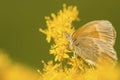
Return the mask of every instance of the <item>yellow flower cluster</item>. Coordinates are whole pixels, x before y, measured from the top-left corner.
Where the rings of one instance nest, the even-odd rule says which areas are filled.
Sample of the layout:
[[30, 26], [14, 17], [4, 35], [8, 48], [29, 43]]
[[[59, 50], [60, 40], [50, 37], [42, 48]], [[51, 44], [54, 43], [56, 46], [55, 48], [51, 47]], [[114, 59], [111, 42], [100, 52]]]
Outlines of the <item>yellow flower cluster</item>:
[[[40, 71], [40, 73], [41, 75], [39, 80], [73, 80], [120, 80], [119, 73], [120, 69], [115, 69], [107, 65], [97, 68], [97, 69], [92, 66], [92, 67], [89, 65], [85, 65], [86, 63], [81, 59], [79, 59], [72, 57], [69, 56], [70, 50], [68, 48], [68, 44], [69, 46], [68, 39], [67, 41], [64, 33], [66, 32], [70, 34], [72, 34], [74, 31], [74, 26], [72, 24], [73, 21], [78, 20], [79, 20], [78, 16], [78, 12], [77, 7], [73, 6], [69, 6], [67, 7], [64, 3], [63, 8], [63, 10], [60, 10], [56, 16], [53, 12], [51, 15], [53, 17], [45, 17], [47, 26], [47, 28], [46, 30], [40, 29], [41, 32], [45, 34], [46, 34], [47, 38], [46, 39], [49, 43], [51, 40], [52, 39], [54, 43], [54, 45], [53, 43], [50, 50], [50, 54], [54, 54], [55, 58], [55, 61], [62, 62], [60, 63], [53, 63], [53, 61], [49, 61], [47, 64], [44, 62], [43, 61], [44, 67], [43, 71]], [[67, 61], [64, 63], [65, 59]], [[64, 67], [62, 66], [65, 65]]]
[[120, 80], [120, 69], [116, 67], [116, 68], [117, 69], [113, 68], [107, 66], [104, 66], [104, 68], [102, 67], [97, 68], [99, 69], [91, 68], [87, 69], [83, 71], [78, 71], [73, 68], [65, 68], [64, 70], [57, 65], [53, 64], [53, 62], [51, 61], [46, 64], [44, 62], [44, 66], [45, 66], [43, 71], [45, 71], [43, 72], [45, 73], [41, 72], [41, 76], [40, 76], [39, 80]]
[[46, 38], [49, 43], [51, 41], [51, 37], [54, 41], [54, 44], [52, 45], [50, 50], [50, 54], [54, 54], [55, 56], [55, 61], [61, 61], [65, 58], [69, 58], [68, 53], [71, 52], [67, 49], [68, 47], [68, 41], [67, 41], [65, 36], [65, 32], [72, 34], [74, 32], [74, 28], [72, 24], [73, 21], [78, 20], [79, 20], [78, 17], [78, 12], [77, 7], [73, 7], [73, 6], [66, 7], [65, 3], [63, 6], [63, 10], [60, 10], [56, 16], [53, 12], [51, 15], [53, 17], [45, 17], [47, 26], [48, 28], [45, 30], [40, 29], [40, 31], [47, 35], [47, 38]]
[[23, 64], [13, 61], [12, 62], [10, 58], [5, 51], [1, 50], [0, 51], [0, 80], [37, 80], [39, 76], [37, 72], [36, 74], [36, 71], [29, 67]]

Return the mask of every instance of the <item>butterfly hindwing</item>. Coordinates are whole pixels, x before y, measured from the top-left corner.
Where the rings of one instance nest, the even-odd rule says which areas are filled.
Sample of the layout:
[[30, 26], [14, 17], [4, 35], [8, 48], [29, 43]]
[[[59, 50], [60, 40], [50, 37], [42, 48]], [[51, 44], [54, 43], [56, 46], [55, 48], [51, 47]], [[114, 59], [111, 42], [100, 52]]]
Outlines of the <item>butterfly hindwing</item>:
[[85, 60], [90, 61], [96, 64], [97, 62], [102, 61], [100, 62], [105, 61], [110, 63], [114, 63], [117, 59], [117, 57], [115, 56], [117, 56], [115, 51], [113, 47], [109, 44], [98, 39], [89, 37], [81, 37], [76, 39], [79, 39], [77, 40], [73, 43], [74, 50], [75, 48], [75, 53]]

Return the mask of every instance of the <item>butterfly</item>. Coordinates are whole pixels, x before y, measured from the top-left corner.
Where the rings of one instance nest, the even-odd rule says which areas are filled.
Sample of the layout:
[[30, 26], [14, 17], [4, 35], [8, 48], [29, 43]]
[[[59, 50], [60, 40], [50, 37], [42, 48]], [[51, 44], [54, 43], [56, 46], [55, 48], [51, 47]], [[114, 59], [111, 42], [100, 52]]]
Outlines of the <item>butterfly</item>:
[[73, 50], [75, 57], [76, 55], [81, 57], [82, 59], [88, 63], [95, 65], [99, 64], [97, 63], [102, 63], [104, 61], [108, 62], [106, 63], [114, 64], [117, 60], [117, 55], [115, 49], [113, 48], [115, 43], [116, 35], [116, 31], [115, 29], [109, 21], [105, 20], [97, 20], [89, 22], [81, 27], [73, 33], [71, 35], [66, 32], [65, 35], [70, 44], [70, 46]]

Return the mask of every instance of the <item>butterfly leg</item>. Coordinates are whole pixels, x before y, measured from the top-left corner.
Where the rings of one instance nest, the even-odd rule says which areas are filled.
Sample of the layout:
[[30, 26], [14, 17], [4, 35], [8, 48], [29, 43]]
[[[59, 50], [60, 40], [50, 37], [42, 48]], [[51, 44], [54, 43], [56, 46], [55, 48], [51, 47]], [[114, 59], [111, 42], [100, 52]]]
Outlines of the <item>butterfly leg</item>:
[[95, 65], [97, 64], [92, 61], [88, 59], [85, 59], [86, 62], [90, 65], [96, 66]]
[[74, 58], [77, 58], [77, 53], [76, 55], [77, 50], [75, 48], [75, 51], [73, 53]]
[[76, 57], [76, 52], [74, 50], [73, 55], [75, 59]]

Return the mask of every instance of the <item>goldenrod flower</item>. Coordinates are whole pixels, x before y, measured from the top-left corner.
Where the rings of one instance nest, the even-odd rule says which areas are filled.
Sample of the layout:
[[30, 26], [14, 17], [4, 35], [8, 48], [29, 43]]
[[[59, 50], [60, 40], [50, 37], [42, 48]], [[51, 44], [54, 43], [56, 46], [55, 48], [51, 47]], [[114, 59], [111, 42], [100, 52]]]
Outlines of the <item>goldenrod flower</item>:
[[49, 61], [51, 62], [46, 63], [48, 64], [43, 64], [45, 65], [43, 73], [42, 72], [39, 80], [118, 80], [120, 79], [119, 75], [120, 77], [120, 71], [119, 73], [120, 69], [116, 69], [110, 68], [107, 66], [101, 67], [97, 69], [93, 68], [85, 69], [87, 70], [80, 71], [74, 68], [66, 68], [64, 69], [60, 68], [60, 66], [58, 64], [54, 65], [53, 62]]
[[47, 40], [49, 42], [51, 41], [51, 37], [54, 41], [54, 44], [52, 45], [50, 50], [50, 54], [54, 54], [55, 56], [55, 61], [62, 61], [64, 57], [65, 58], [69, 58], [68, 53], [71, 52], [67, 49], [68, 47], [68, 41], [66, 40], [64, 32], [67, 32], [72, 34], [74, 32], [74, 28], [72, 24], [73, 21], [78, 20], [79, 20], [78, 17], [78, 12], [77, 7], [73, 7], [73, 6], [66, 7], [65, 3], [63, 6], [63, 10], [60, 10], [57, 14], [56, 16], [53, 12], [51, 15], [51, 17], [45, 17], [47, 26], [48, 28], [45, 30], [40, 29], [40, 31], [47, 35], [46, 41]]

